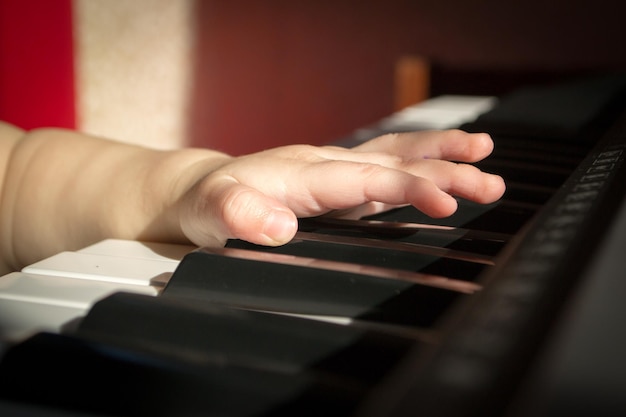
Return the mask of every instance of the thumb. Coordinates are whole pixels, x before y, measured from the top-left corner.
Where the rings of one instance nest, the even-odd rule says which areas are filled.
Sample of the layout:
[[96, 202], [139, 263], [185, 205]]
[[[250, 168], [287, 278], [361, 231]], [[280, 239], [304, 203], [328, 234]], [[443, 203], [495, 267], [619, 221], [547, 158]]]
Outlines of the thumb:
[[[241, 184], [230, 178], [219, 185], [213, 183], [209, 190], [202, 186], [191, 195], [192, 200], [187, 205], [191, 211], [182, 214], [181, 226], [186, 236], [196, 244], [200, 246], [208, 245], [210, 246], [223, 245], [227, 239], [234, 238], [261, 245], [276, 246], [284, 244], [293, 238], [297, 230], [298, 225], [296, 215], [287, 207], [276, 200], [251, 187]], [[206, 192], [202, 192], [203, 187]]]

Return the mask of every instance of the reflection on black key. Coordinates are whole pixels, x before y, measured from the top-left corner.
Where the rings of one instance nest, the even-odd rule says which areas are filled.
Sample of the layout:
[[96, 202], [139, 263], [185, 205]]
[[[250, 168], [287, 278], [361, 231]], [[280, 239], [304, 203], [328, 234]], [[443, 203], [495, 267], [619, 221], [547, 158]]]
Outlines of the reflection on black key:
[[340, 218], [324, 216], [299, 219], [298, 227], [299, 231], [333, 234], [344, 234], [383, 239], [395, 239], [410, 238], [417, 243], [445, 246], [449, 243], [456, 240], [474, 240], [504, 242], [510, 241], [511, 235], [467, 229], [460, 227], [448, 226], [410, 222], [388, 221], [381, 220]]
[[414, 207], [408, 206], [375, 215], [367, 218], [378, 220], [405, 222], [414, 222], [447, 226], [462, 227], [469, 229], [479, 230], [502, 233], [513, 235], [536, 213], [536, 209], [525, 205], [509, 204], [506, 200], [487, 205], [483, 205], [460, 199], [458, 210], [450, 217], [439, 219], [434, 219], [422, 213]]
[[498, 208], [498, 202], [486, 205], [473, 203], [462, 199], [458, 199], [459, 208], [454, 214], [448, 217], [439, 219], [434, 219], [411, 206], [407, 206], [391, 210], [366, 217], [367, 219], [391, 221], [404, 222], [409, 222], [458, 227], [467, 227], [475, 219], [482, 216], [491, 211]]
[[[471, 263], [447, 259], [439, 259], [421, 269], [421, 273], [432, 274], [447, 277], [451, 279], [464, 280], [475, 282], [477, 282], [481, 274], [485, 272], [489, 267], [485, 265], [476, 263]], [[487, 244], [481, 250], [489, 251], [494, 250], [493, 255], [497, 252]], [[477, 249], [472, 246], [473, 251]], [[450, 246], [454, 247], [456, 243]]]
[[[357, 238], [362, 238], [384, 240], [390, 242], [407, 242], [419, 245], [425, 245], [451, 249], [456, 251], [493, 257], [510, 241], [511, 235], [487, 231], [467, 229], [459, 227], [404, 222], [361, 219], [357, 220], [351, 219], [321, 217], [299, 219], [299, 229], [320, 234], [349, 236]], [[446, 260], [463, 258], [451, 256], [445, 256]], [[382, 249], [389, 244], [383, 243], [378, 244]], [[295, 240], [303, 234], [298, 233]]]

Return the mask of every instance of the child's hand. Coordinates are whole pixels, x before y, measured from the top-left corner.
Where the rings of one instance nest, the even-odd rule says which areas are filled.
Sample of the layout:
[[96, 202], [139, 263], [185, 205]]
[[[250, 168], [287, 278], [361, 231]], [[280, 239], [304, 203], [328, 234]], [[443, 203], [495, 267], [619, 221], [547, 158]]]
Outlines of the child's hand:
[[410, 204], [434, 218], [449, 216], [455, 212], [457, 204], [453, 196], [463, 197], [479, 203], [492, 203], [503, 195], [505, 188], [502, 178], [483, 172], [467, 163], [477, 162], [489, 155], [493, 148], [493, 142], [487, 134], [470, 134], [457, 130], [420, 132], [382, 136], [351, 149], [297, 145], [281, 147], [229, 160], [196, 183], [183, 199], [179, 215], [182, 231], [196, 245], [221, 245], [229, 238], [237, 238], [263, 245], [280, 245], [288, 242], [297, 231], [297, 217], [317, 216], [338, 210], [344, 215], [352, 211], [360, 212], [364, 206], [386, 207]]

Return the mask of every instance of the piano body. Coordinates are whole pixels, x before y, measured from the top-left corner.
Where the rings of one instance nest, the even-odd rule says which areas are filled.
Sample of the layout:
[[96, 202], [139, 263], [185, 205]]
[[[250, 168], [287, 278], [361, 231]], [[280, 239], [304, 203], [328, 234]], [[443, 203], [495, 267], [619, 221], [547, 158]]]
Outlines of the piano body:
[[626, 334], [621, 326], [626, 316], [626, 256], [625, 156], [626, 142], [626, 78], [607, 76], [548, 86], [530, 86], [502, 97], [440, 96], [401, 111], [339, 142], [347, 147], [389, 131], [455, 127], [492, 133], [496, 146], [493, 156], [478, 164], [482, 169], [503, 175], [509, 188], [501, 201], [484, 207], [461, 200], [457, 214], [437, 222], [408, 207], [357, 220], [303, 219], [297, 238], [281, 248], [263, 248], [235, 240], [218, 249], [110, 240], [73, 252], [62, 253], [0, 278], [0, 414], [24, 416], [209, 416], [341, 415], [370, 417], [439, 416], [625, 416]]

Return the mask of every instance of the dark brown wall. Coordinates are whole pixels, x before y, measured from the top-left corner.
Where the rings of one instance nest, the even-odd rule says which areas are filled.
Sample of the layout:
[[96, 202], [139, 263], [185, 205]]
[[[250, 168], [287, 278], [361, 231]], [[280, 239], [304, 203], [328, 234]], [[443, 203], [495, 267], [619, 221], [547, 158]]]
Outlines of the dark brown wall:
[[[626, 29], [620, 3], [585, 0], [575, 2], [539, 0], [519, 1], [417, 0], [413, 1], [279, 0], [263, 2], [248, 0], [200, 0], [197, 12], [196, 74], [191, 119], [192, 144], [218, 148], [231, 153], [240, 154], [288, 143], [326, 143], [347, 134], [355, 128], [375, 121], [393, 111], [393, 71], [396, 60], [404, 54], [418, 54], [430, 58], [436, 67], [455, 71], [524, 72], [626, 69], [626, 54], [622, 51], [626, 41]], [[463, 83], [460, 76], [448, 84], [462, 89]]]

